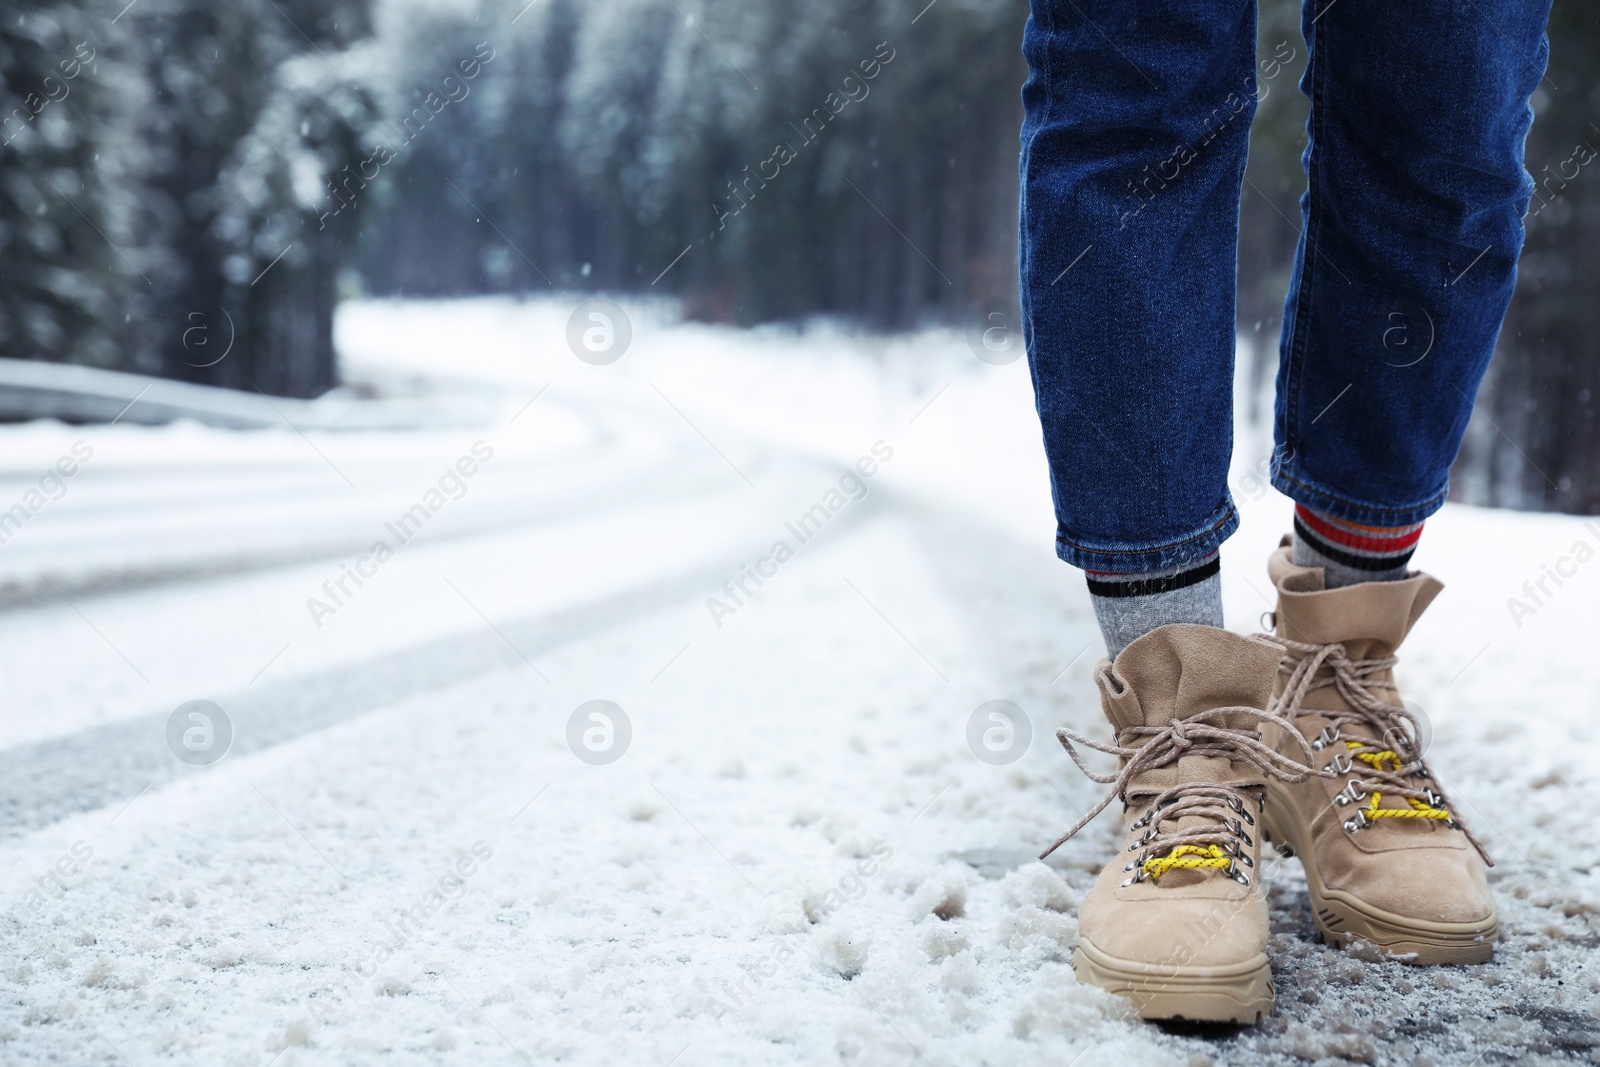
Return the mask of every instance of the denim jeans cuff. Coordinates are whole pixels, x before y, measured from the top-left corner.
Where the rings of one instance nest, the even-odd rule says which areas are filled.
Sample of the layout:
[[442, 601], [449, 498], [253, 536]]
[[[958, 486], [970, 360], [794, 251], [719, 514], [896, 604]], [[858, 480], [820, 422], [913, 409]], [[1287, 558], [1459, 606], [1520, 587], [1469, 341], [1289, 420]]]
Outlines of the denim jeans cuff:
[[1346, 522], [1379, 527], [1400, 527], [1422, 522], [1443, 507], [1448, 491], [1448, 482], [1423, 500], [1409, 504], [1395, 505], [1354, 500], [1351, 495], [1335, 491], [1299, 471], [1299, 477], [1291, 477], [1279, 469], [1273, 469], [1271, 480], [1273, 486], [1298, 504]]
[[1199, 561], [1214, 552], [1239, 527], [1239, 517], [1231, 499], [1225, 499], [1218, 509], [1199, 526], [1189, 533], [1174, 539], [1156, 544], [1101, 543], [1095, 544], [1073, 539], [1058, 522], [1056, 553], [1063, 561], [1085, 570], [1119, 574], [1142, 573], [1187, 565]]

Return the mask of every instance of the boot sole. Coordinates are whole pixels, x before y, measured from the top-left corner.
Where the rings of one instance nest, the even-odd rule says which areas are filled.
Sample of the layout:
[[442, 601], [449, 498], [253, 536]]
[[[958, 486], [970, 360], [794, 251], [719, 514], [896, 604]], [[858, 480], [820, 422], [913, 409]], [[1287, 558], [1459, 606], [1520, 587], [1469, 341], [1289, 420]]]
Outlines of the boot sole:
[[1274, 993], [1270, 966], [1264, 954], [1240, 964], [1221, 967], [1154, 965], [1109, 956], [1081, 937], [1071, 965], [1080, 983], [1092, 984], [1130, 1000], [1140, 1018], [1254, 1025], [1273, 1013]]
[[1269, 800], [1261, 819], [1264, 839], [1288, 845], [1301, 862], [1306, 877], [1317, 940], [1336, 948], [1348, 948], [1356, 938], [1374, 945], [1385, 956], [1416, 965], [1465, 964], [1483, 963], [1491, 960], [1498, 935], [1498, 915], [1472, 923], [1442, 923], [1403, 916], [1374, 907], [1341, 890], [1328, 889], [1323, 883], [1315, 863], [1307, 859], [1315, 854], [1297, 827], [1281, 824], [1273, 813], [1290, 810], [1291, 798], [1269, 784]]

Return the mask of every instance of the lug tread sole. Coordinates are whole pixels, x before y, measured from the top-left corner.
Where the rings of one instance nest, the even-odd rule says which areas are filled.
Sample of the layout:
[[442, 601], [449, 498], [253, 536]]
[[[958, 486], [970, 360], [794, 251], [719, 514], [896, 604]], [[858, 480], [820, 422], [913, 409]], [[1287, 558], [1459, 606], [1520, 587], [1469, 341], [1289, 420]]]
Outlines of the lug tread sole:
[[1269, 786], [1269, 801], [1261, 819], [1264, 839], [1288, 845], [1292, 854], [1300, 858], [1306, 877], [1317, 940], [1334, 948], [1348, 948], [1357, 939], [1372, 944], [1385, 956], [1417, 965], [1467, 964], [1488, 962], [1492, 957], [1498, 930], [1497, 915], [1475, 923], [1443, 923], [1405, 917], [1374, 907], [1343, 891], [1329, 889], [1323, 884], [1314, 862], [1306, 857], [1315, 857], [1310, 842], [1285, 827], [1275, 814], [1287, 809], [1292, 800]]
[[1205, 967], [1146, 964], [1110, 956], [1081, 938], [1071, 964], [1079, 981], [1097, 986], [1128, 999], [1141, 1019], [1253, 1025], [1273, 1013], [1274, 991], [1270, 967], [1265, 954], [1231, 967]]

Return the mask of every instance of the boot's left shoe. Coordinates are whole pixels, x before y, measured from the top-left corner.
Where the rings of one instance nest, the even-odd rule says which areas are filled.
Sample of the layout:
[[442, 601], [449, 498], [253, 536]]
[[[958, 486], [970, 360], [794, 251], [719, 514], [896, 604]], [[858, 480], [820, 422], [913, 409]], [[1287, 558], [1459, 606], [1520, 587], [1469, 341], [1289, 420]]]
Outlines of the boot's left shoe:
[[1269, 839], [1301, 857], [1319, 939], [1342, 948], [1358, 937], [1399, 959], [1418, 964], [1485, 962], [1491, 958], [1498, 930], [1496, 906], [1486, 880], [1487, 855], [1435, 781], [1420, 749], [1420, 723], [1403, 705], [1394, 681], [1395, 650], [1443, 585], [1420, 571], [1405, 579], [1325, 589], [1323, 570], [1293, 565], [1287, 536], [1268, 564], [1277, 593], [1276, 639], [1285, 649], [1276, 686], [1274, 712], [1293, 723], [1297, 738], [1271, 723], [1263, 736], [1282, 753], [1298, 753], [1306, 742], [1315, 752], [1314, 767], [1336, 777], [1309, 777], [1295, 784], [1269, 780], [1262, 828]]
[[[1079, 979], [1126, 997], [1143, 1018], [1252, 1024], [1273, 1012], [1274, 995], [1269, 961], [1267, 903], [1256, 868], [1259, 851], [1258, 819], [1266, 780], [1304, 778], [1309, 750], [1302, 744], [1297, 755], [1283, 756], [1263, 742], [1259, 730], [1273, 719], [1265, 710], [1279, 661], [1279, 649], [1269, 642], [1202, 625], [1172, 624], [1143, 635], [1095, 670], [1103, 708], [1117, 735], [1108, 745], [1063, 728], [1056, 736], [1088, 776], [1113, 790], [1043, 855], [1048, 855], [1115, 800], [1123, 800], [1121, 848], [1082, 900], [1073, 968]], [[1117, 775], [1096, 775], [1083, 764], [1076, 745], [1120, 757]]]

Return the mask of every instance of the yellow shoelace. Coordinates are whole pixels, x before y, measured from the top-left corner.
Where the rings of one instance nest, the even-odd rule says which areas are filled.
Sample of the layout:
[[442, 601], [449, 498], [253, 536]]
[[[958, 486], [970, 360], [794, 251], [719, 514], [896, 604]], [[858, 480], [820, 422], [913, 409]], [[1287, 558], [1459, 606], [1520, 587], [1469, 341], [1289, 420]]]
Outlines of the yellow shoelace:
[[1169, 869], [1228, 868], [1233, 861], [1215, 844], [1207, 846], [1179, 845], [1164, 856], [1150, 858], [1142, 864], [1145, 875], [1152, 878], [1158, 878]]
[[[1408, 809], [1380, 808], [1381, 792], [1375, 790], [1364, 813], [1368, 820], [1385, 817], [1448, 820], [1452, 817], [1448, 810], [1434, 807], [1414, 798], [1406, 798], [1410, 806]], [[1398, 772], [1404, 765], [1404, 760], [1393, 750], [1384, 750], [1380, 752], [1355, 754], [1355, 758], [1381, 771]], [[1359, 741], [1345, 741], [1348, 750], [1364, 747]]]

